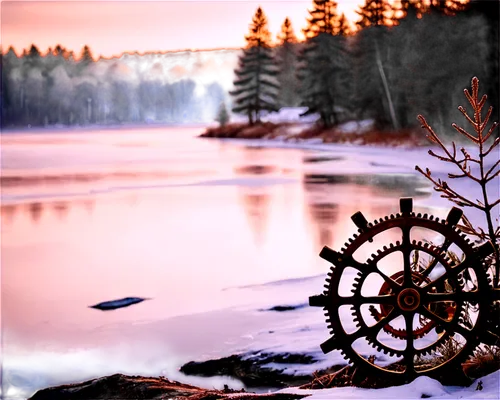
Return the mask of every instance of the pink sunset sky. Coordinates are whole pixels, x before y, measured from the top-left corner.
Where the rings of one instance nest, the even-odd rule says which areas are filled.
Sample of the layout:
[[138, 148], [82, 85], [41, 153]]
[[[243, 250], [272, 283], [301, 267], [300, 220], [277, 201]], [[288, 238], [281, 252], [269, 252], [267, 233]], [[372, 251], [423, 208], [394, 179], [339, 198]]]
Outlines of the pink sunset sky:
[[[285, 18], [289, 16], [297, 35], [306, 24], [307, 10], [312, 4], [312, 0], [255, 1], [251, 0], [199, 1], [186, 0], [180, 1], [94, 1], [1, 1], [1, 34], [2, 48], [6, 51], [10, 45], [19, 53], [33, 43], [43, 52], [59, 43], [79, 55], [84, 44], [89, 45], [95, 56], [101, 55], [107, 57], [125, 52], [166, 51], [188, 49], [236, 48], [244, 45], [244, 36], [248, 31], [248, 26], [255, 11], [260, 4], [268, 17], [270, 30], [275, 38]], [[354, 11], [362, 1], [358, 0], [338, 0], [339, 11], [344, 12], [349, 19], [355, 20], [357, 16]]]

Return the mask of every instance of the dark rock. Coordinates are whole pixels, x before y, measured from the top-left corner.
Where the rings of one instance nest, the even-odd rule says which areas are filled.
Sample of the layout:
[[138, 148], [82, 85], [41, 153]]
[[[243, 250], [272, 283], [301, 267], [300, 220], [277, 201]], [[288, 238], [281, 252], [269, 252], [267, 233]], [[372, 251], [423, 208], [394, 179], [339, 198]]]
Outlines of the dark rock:
[[260, 310], [261, 311], [271, 311], [282, 312], [291, 311], [307, 307], [309, 305], [305, 303], [304, 304], [292, 305], [279, 305], [272, 307], [268, 309]]
[[306, 163], [315, 163], [326, 162], [337, 161], [341, 161], [345, 159], [344, 157], [336, 156], [331, 157], [333, 156], [327, 157], [329, 156], [311, 156], [307, 157], [304, 157], [303, 162]]
[[[223, 375], [233, 377], [243, 382], [246, 386], [251, 388], [262, 387], [281, 388], [290, 386], [301, 385], [311, 381], [312, 375], [295, 375], [287, 374], [283, 372], [287, 365], [294, 364], [304, 364], [309, 365], [319, 361], [312, 356], [307, 354], [279, 353], [274, 354], [258, 352], [242, 355], [233, 355], [228, 357], [200, 362], [190, 362], [182, 366], [180, 371], [187, 375], [210, 377]], [[272, 368], [265, 366], [270, 363], [283, 365], [283, 369]]]
[[128, 297], [117, 300], [103, 302], [89, 307], [90, 308], [98, 309], [104, 311], [114, 310], [120, 308], [127, 307], [131, 305], [139, 303], [145, 300], [150, 300], [146, 298], [132, 297]]
[[32, 396], [29, 400], [85, 400], [130, 399], [168, 399], [211, 400], [220, 400], [224, 399], [245, 400], [257, 399], [262, 400], [272, 399], [281, 400], [292, 400], [304, 398], [306, 395], [284, 394], [257, 394], [233, 391], [227, 387], [222, 391], [204, 389], [159, 377], [150, 377], [128, 376], [120, 374], [99, 378], [80, 383], [66, 385], [40, 390]]

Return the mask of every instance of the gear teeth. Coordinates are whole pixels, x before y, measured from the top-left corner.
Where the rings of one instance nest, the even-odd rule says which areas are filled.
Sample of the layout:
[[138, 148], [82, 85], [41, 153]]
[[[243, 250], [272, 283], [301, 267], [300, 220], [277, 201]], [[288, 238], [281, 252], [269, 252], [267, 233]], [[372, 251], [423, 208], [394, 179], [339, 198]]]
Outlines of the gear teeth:
[[433, 215], [430, 215], [429, 220], [433, 221], [435, 218]]
[[420, 213], [418, 213], [416, 217], [418, 218], [422, 218], [422, 214]]
[[463, 216], [463, 212], [460, 208], [454, 207], [449, 211], [449, 212], [446, 218], [446, 223], [451, 226], [456, 226], [462, 217]]
[[395, 217], [394, 213], [393, 215], [392, 213], [390, 216], [390, 219], [394, 219]]
[[317, 296], [313, 296], [309, 297], [309, 306], [316, 307], [326, 307], [327, 303], [327, 299], [326, 296], [322, 295], [315, 295]]
[[319, 254], [319, 256], [327, 261], [328, 261], [335, 265], [342, 261], [342, 255], [339, 253], [326, 246], [325, 245]]
[[362, 211], [359, 211], [357, 212], [351, 216], [351, 219], [358, 228], [365, 231], [368, 226], [368, 222], [364, 215], [360, 212]]
[[436, 217], [435, 220], [437, 222], [441, 222], [440, 218]]
[[389, 247], [391, 248], [391, 249], [395, 247], [393, 243], [390, 243]]
[[423, 218], [428, 219], [428, 215], [429, 214], [425, 213], [423, 214]]
[[400, 198], [400, 210], [402, 214], [409, 214], [412, 212], [413, 208], [413, 199], [409, 197], [405, 198]]
[[338, 341], [335, 336], [332, 336], [332, 337], [328, 339], [320, 345], [320, 347], [324, 354], [326, 354], [334, 350], [340, 349], [340, 345]]
[[396, 246], [400, 246], [401, 244], [401, 242], [400, 241], [396, 241]]
[[428, 242], [424, 242], [423, 245], [424, 248], [427, 249], [429, 248], [429, 243]]

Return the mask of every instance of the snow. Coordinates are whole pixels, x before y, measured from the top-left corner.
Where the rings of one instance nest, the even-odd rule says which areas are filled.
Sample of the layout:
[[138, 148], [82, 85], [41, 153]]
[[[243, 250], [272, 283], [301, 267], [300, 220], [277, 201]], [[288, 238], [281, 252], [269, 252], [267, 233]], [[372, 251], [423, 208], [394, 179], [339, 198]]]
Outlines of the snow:
[[[294, 388], [285, 389], [280, 391], [282, 393], [294, 393], [298, 394], [309, 395], [308, 400], [354, 399], [417, 399], [429, 397], [435, 399], [498, 399], [500, 396], [500, 370], [477, 380], [469, 388], [444, 386], [437, 381], [428, 377], [423, 376], [416, 379], [409, 384], [380, 389], [366, 389], [347, 387], [317, 390], [302, 390]], [[482, 382], [483, 390], [476, 390], [479, 381]]]
[[319, 114], [313, 114], [302, 117], [299, 116], [306, 112], [308, 108], [306, 107], [283, 107], [277, 112], [273, 112], [266, 115], [262, 117], [262, 121], [269, 122], [277, 123], [288, 122], [304, 122], [302, 123], [315, 122], [319, 118]]
[[343, 133], [361, 133], [366, 131], [372, 128], [374, 124], [374, 120], [364, 120], [360, 121], [349, 121], [338, 126], [338, 130]]

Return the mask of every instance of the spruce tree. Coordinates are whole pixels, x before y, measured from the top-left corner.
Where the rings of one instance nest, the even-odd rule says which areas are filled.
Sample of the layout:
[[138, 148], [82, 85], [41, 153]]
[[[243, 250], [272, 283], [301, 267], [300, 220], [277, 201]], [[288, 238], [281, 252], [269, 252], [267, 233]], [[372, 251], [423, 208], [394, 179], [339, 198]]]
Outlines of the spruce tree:
[[337, 5], [335, 1], [313, 0], [313, 9], [309, 11], [311, 16], [308, 20], [308, 27], [303, 31], [308, 39], [300, 55], [301, 67], [299, 71], [299, 76], [301, 83], [302, 106], [309, 108], [303, 115], [314, 114], [319, 114], [324, 127], [330, 127], [339, 122], [338, 113], [339, 106], [347, 106], [347, 89], [348, 77], [346, 73], [349, 68], [346, 41], [345, 37], [340, 34], [340, 17], [337, 11]]
[[275, 80], [275, 78], [278, 72], [274, 64], [271, 46], [271, 37], [267, 25], [267, 18], [259, 6], [253, 18], [249, 34], [245, 37], [247, 45], [239, 59], [239, 63], [235, 72], [236, 78], [234, 82], [235, 89], [229, 93], [233, 96], [235, 105], [232, 110], [235, 113], [244, 114], [248, 116], [249, 125], [260, 121], [261, 112], [268, 112], [277, 111], [276, 100], [279, 87]]
[[277, 36], [280, 45], [276, 49], [276, 56], [279, 72], [277, 77], [280, 88], [278, 98], [279, 106], [296, 106], [300, 103], [299, 92], [299, 83], [296, 72], [298, 64], [297, 41], [292, 25], [288, 17], [287, 17], [281, 27], [281, 31]]
[[87, 73], [89, 66], [91, 66], [94, 62], [93, 54], [92, 53], [88, 45], [85, 45], [82, 49], [80, 56], [76, 64], [76, 66], [75, 71], [77, 75], [82, 75]]
[[360, 29], [372, 26], [381, 26], [388, 25], [391, 15], [392, 8], [387, 0], [365, 0], [365, 3], [355, 12], [362, 18], [356, 23]]
[[216, 120], [222, 128], [223, 127], [228, 123], [230, 118], [224, 102], [221, 102], [216, 119]]

